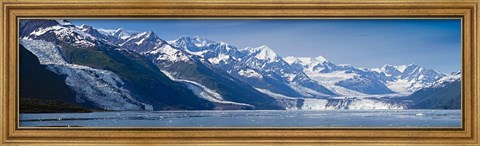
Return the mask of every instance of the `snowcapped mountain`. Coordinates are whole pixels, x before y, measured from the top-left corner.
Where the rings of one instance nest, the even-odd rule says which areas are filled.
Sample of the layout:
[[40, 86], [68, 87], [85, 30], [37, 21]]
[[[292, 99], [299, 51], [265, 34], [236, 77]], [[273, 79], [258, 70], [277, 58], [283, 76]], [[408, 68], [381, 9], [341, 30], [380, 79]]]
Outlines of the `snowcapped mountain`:
[[206, 47], [207, 45], [215, 43], [215, 42], [198, 36], [192, 37], [186, 36], [182, 36], [178, 39], [173, 41], [169, 41], [170, 44], [179, 48], [188, 48], [189, 51], [196, 52], [203, 51], [202, 47]]
[[78, 27], [77, 28], [86, 33], [89, 34], [94, 37], [99, 38], [100, 36], [100, 38], [104, 35], [102, 34], [98, 31], [92, 27], [88, 25], [82, 25]]
[[424, 88], [420, 89], [405, 98], [412, 101], [412, 104], [409, 105], [409, 108], [420, 109], [461, 109], [461, 72], [457, 72], [445, 76], [439, 79], [433, 83]]
[[311, 78], [318, 82], [337, 94], [342, 95], [355, 95], [378, 94], [390, 94], [395, 92], [392, 91], [381, 82], [383, 81], [378, 79], [382, 74], [363, 69], [359, 69], [348, 65], [337, 65], [329, 61], [321, 56], [314, 58], [304, 57], [298, 58], [289, 56], [284, 59], [291, 65], [296, 68], [301, 69]]
[[327, 66], [327, 63], [329, 63], [323, 56], [319, 56], [314, 58], [306, 57], [297, 57], [289, 56], [284, 58], [283, 58], [286, 62], [299, 69], [305, 70], [313, 72], [314, 71], [320, 71], [324, 69], [320, 67]]
[[445, 87], [447, 84], [460, 81], [461, 79], [461, 72], [457, 72], [450, 74], [443, 77], [437, 80], [432, 84], [426, 87], [429, 88], [438, 88]]
[[[31, 31], [23, 31], [25, 35], [21, 37], [25, 38], [38, 40], [42, 40], [54, 43], [56, 45], [69, 44], [73, 46], [91, 48], [96, 46], [98, 39], [90, 34], [87, 33], [81, 30], [69, 22], [64, 20], [30, 20], [22, 22], [25, 27], [31, 27], [27, 25], [35, 21], [37, 21], [33, 24], [38, 24], [38, 28], [34, 29], [32, 27]], [[23, 29], [26, 30], [28, 29]]]
[[126, 40], [119, 45], [141, 54], [148, 52], [146, 51], [151, 51], [151, 48], [155, 48], [161, 45], [166, 44], [166, 42], [162, 40], [156, 35], [151, 31], [147, 31], [149, 32], [145, 32], [134, 34], [130, 37], [129, 36]]
[[296, 69], [291, 66], [286, 62], [271, 49], [266, 46], [261, 46], [256, 48], [246, 48], [242, 50], [246, 55], [243, 59], [243, 64], [249, 67], [263, 72], [264, 76], [268, 76], [274, 78], [284, 83], [294, 90], [300, 93], [301, 96], [306, 97], [322, 97], [334, 95], [333, 93], [317, 82], [311, 79], [301, 70]]
[[[149, 110], [172, 109], [211, 109], [214, 105], [206, 100], [196, 97], [193, 92], [183, 84], [171, 80], [165, 75], [151, 62], [146, 57], [115, 45], [106, 39], [101, 38], [101, 34], [93, 28], [88, 26], [76, 27], [67, 21], [55, 20], [31, 20], [27, 21], [22, 21], [21, 25], [28, 29], [20, 28], [25, 35], [21, 37], [21, 44], [38, 57], [41, 63], [47, 65], [49, 69], [58, 74], [67, 76], [66, 82], [76, 94], [78, 102], [87, 105], [93, 105], [93, 107], [108, 110]], [[33, 29], [34, 25], [38, 28]]]
[[96, 29], [105, 36], [112, 36], [118, 39], [123, 40], [124, 40], [130, 37], [131, 35], [131, 33], [127, 31], [122, 28], [117, 29], [115, 30], [109, 29], [105, 29], [99, 28], [101, 29]]
[[198, 58], [204, 63], [205, 63], [220, 69], [234, 77], [247, 83], [256, 88], [265, 89], [275, 93], [296, 97], [324, 97], [333, 95], [333, 93], [309, 78], [300, 70], [295, 70], [271, 49], [266, 46], [262, 46], [255, 48], [251, 48], [239, 49], [232, 45], [222, 42], [217, 42], [196, 36], [194, 37], [183, 36], [176, 40], [170, 42], [174, 46], [181, 49]]
[[[67, 41], [78, 46], [90, 47], [94, 46], [95, 38], [77, 29], [70, 23], [63, 21], [48, 20], [43, 22], [51, 25], [42, 25], [50, 27], [40, 27], [37, 29], [32, 30], [32, 32], [20, 40], [20, 42], [24, 47], [37, 56], [41, 64], [48, 66], [48, 69], [56, 73], [67, 77], [65, 81], [67, 85], [77, 93], [77, 101], [81, 103], [92, 104], [96, 105], [96, 107], [108, 110], [152, 110], [151, 105], [142, 103], [134, 99], [129, 91], [122, 87], [124, 83], [116, 74], [108, 71], [95, 69], [87, 66], [72, 64], [64, 60], [59, 49], [55, 44], [47, 41], [52, 41], [58, 43], [62, 41]], [[39, 24], [43, 21], [37, 21], [36, 24]], [[57, 38], [60, 40], [55, 40]]]
[[[275, 102], [275, 100], [267, 95], [257, 91], [253, 88], [213, 66], [210, 62], [220, 63], [220, 61], [217, 62], [211, 58], [206, 59], [205, 56], [211, 56], [213, 52], [228, 52], [230, 46], [224, 44], [212, 45], [213, 50], [201, 50], [202, 53], [194, 53], [189, 50], [184, 50], [172, 45], [161, 39], [152, 32], [144, 32], [132, 36], [119, 45], [123, 47], [141, 54], [153, 61], [162, 72], [170, 75], [170, 79], [179, 81], [185, 84], [201, 98], [208, 100], [214, 103], [217, 109], [275, 109], [280, 108]], [[201, 47], [210, 41], [199, 38], [190, 38], [184, 37], [179, 40], [177, 45], [190, 45], [194, 47]], [[192, 44], [181, 43], [186, 40], [196, 42]], [[202, 48], [193, 48], [197, 50]]]
[[353, 95], [376, 94], [389, 94], [394, 93], [409, 94], [434, 82], [439, 78], [443, 77], [445, 75], [433, 70], [424, 68], [414, 64], [398, 66], [385, 65], [381, 68], [366, 69], [358, 68], [348, 65], [337, 65], [328, 61], [328, 60], [321, 56], [315, 58], [303, 57], [290, 57], [283, 58], [291, 65], [296, 68], [302, 69], [309, 77], [317, 81], [335, 93], [342, 95]]
[[242, 51], [246, 52], [247, 56], [252, 56], [259, 60], [270, 63], [273, 62], [280, 62], [281, 60], [281, 59], [272, 49], [265, 45], [262, 46], [254, 48], [246, 48], [242, 50]]
[[340, 70], [355, 70], [357, 69], [349, 65], [337, 65], [332, 63], [326, 59], [322, 56], [314, 57], [316, 58], [306, 57], [296, 57], [291, 56], [284, 58], [285, 61], [296, 68], [301, 69], [305, 71], [312, 72], [329, 73]]
[[389, 65], [385, 65], [379, 69], [373, 69], [376, 71], [385, 74], [386, 78], [385, 80], [389, 88], [396, 92], [403, 93], [411, 93], [427, 86], [431, 84], [437, 80], [446, 75], [430, 69], [427, 69], [414, 64], [409, 65], [395, 66]]
[[187, 52], [190, 54], [206, 63], [216, 65], [220, 64], [221, 65], [225, 65], [237, 60], [239, 56], [238, 49], [234, 46], [226, 43], [220, 42], [215, 42], [198, 36], [192, 37], [187, 36], [183, 36], [178, 39], [173, 41], [169, 41], [171, 45], [177, 48]]

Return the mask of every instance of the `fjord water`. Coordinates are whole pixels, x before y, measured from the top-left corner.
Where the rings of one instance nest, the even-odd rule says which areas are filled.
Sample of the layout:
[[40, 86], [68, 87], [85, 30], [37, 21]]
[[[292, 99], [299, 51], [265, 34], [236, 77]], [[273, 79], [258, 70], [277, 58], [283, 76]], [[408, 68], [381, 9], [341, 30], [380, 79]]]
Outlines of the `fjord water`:
[[144, 111], [108, 112], [78, 113], [50, 113], [20, 114], [20, 127], [414, 127], [436, 127], [461, 128], [461, 110], [321, 110], [315, 111], [297, 110], [293, 111], [281, 110], [247, 110], [243, 111], [235, 110], [233, 111], [152, 111], [148, 112]]

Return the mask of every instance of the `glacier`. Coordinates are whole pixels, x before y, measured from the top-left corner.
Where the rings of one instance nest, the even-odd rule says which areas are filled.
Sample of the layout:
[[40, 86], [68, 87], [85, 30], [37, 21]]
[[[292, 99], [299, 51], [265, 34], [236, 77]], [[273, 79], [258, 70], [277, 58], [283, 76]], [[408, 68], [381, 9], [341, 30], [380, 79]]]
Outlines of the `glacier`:
[[389, 102], [383, 98], [389, 97], [402, 96], [395, 94], [389, 95], [385, 95], [369, 96], [369, 95], [354, 97], [333, 97], [321, 99], [316, 98], [294, 97], [290, 97], [275, 93], [266, 89], [256, 88], [256, 90], [271, 96], [275, 98], [279, 103], [283, 105], [286, 110], [336, 110], [340, 109], [363, 110], [367, 110], [390, 109], [406, 109], [407, 107], [406, 105], [401, 103]]
[[162, 70], [162, 74], [163, 73], [168, 77], [173, 80], [178, 82], [182, 82], [187, 85], [188, 88], [201, 98], [205, 99], [209, 101], [217, 103], [226, 104], [238, 105], [243, 106], [254, 107], [253, 105], [224, 100], [221, 94], [205, 86], [193, 81], [182, 79], [173, 78], [175, 77], [170, 73], [166, 71]]
[[137, 101], [129, 91], [123, 87], [124, 83], [115, 73], [105, 70], [96, 69], [86, 66], [67, 63], [62, 57], [56, 46], [52, 43], [41, 40], [21, 39], [20, 42], [23, 46], [37, 56], [41, 64], [46, 65], [48, 69], [60, 75], [63, 75], [67, 76], [65, 81], [68, 86], [77, 93], [77, 102], [83, 103], [86, 102], [93, 103], [96, 107], [108, 110], [153, 110], [152, 105], [147, 104]]

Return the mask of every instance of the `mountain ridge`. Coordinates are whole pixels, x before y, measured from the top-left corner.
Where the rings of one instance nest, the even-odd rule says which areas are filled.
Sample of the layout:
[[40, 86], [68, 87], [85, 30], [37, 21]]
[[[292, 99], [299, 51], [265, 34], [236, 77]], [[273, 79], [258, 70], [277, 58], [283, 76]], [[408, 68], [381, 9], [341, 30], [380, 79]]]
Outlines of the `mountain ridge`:
[[[414, 64], [397, 66], [385, 65], [380, 68], [357, 68], [347, 64], [334, 64], [322, 56], [312, 57], [294, 57], [290, 56], [283, 58], [271, 48], [265, 45], [253, 48], [238, 48], [234, 45], [197, 36], [182, 36], [175, 40], [166, 41], [151, 31], [135, 33], [129, 33], [121, 28], [114, 30], [97, 28], [87, 25], [76, 26], [67, 21], [61, 20], [21, 21], [21, 42], [45, 64], [54, 69], [55, 73], [67, 75], [67, 79], [79, 78], [83, 76], [105, 82], [108, 88], [99, 89], [94, 97], [108, 101], [121, 100], [125, 104], [129, 104], [132, 109], [152, 109], [156, 110], [171, 109], [217, 109], [222, 110], [239, 109], [320, 109], [407, 108], [403, 102], [390, 99], [405, 94], [410, 94], [422, 89], [427, 88], [446, 75]], [[109, 99], [98, 95], [107, 93], [113, 95], [120, 95]], [[94, 104], [101, 104], [91, 98], [82, 98]], [[81, 88], [75, 87], [77, 93], [82, 92]], [[109, 84], [110, 80], [121, 84]], [[121, 109], [121, 106], [107, 108]], [[44, 48], [34, 45], [50, 46]], [[86, 82], [84, 85], [95, 86]], [[168, 98], [167, 95], [176, 95]]]

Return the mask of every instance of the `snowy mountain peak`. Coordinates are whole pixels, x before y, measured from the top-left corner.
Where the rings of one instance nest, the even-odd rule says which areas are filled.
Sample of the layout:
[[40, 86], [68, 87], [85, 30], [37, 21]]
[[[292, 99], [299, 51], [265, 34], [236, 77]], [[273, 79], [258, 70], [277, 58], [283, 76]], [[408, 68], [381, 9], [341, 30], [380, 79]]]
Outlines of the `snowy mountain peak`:
[[396, 66], [387, 64], [385, 64], [381, 69], [382, 71], [391, 72], [389, 73], [393, 72], [404, 73], [406, 69], [412, 70], [413, 69], [421, 67], [415, 64], [403, 65]]
[[139, 33], [135, 36], [150, 38], [148, 37], [156, 37], [155, 33], [152, 31], [147, 31], [145, 32]]
[[417, 68], [421, 66], [414, 64], [411, 64], [407, 65], [397, 66], [397, 68], [405, 68], [403, 70], [407, 69], [408, 68]]
[[314, 58], [314, 60], [320, 62], [324, 62], [328, 60], [322, 56], [318, 56]]
[[441, 75], [443, 74], [431, 69], [427, 69], [416, 64], [403, 65], [397, 66], [385, 64], [380, 70], [387, 74], [388, 75], [394, 75], [394, 76], [398, 75], [402, 75], [402, 77], [405, 77], [420, 74], [431, 74], [435, 76], [437, 75]]
[[113, 29], [106, 29], [100, 28], [96, 30], [100, 31], [99, 32], [106, 36], [111, 36], [121, 39], [126, 39], [130, 37], [131, 35], [130, 33], [122, 28], [116, 29], [117, 30]]
[[82, 28], [84, 29], [92, 27], [91, 26], [83, 24], [78, 27], [79, 28], [83, 29]]
[[119, 45], [134, 51], [138, 53], [143, 53], [147, 52], [152, 51], [156, 48], [162, 46], [167, 43], [163, 40], [156, 36], [154, 32], [150, 31], [145, 31], [147, 32], [138, 33], [134, 34]]
[[76, 28], [80, 29], [82, 31], [95, 37], [101, 36], [103, 34], [97, 30], [93, 27], [88, 25], [83, 24], [80, 26]]
[[312, 65], [314, 66], [321, 63], [329, 61], [322, 56], [318, 56], [314, 58], [310, 57], [299, 57], [289, 56], [284, 58], [285, 61], [290, 64], [295, 63], [295, 62], [298, 63], [306, 65]]
[[120, 29], [117, 29], [113, 35], [114, 36], [118, 38], [125, 39], [131, 36], [130, 33], [129, 33], [122, 28], [118, 28]]
[[149, 43], [158, 43], [162, 41], [160, 38], [158, 38], [153, 31], [148, 31], [144, 32], [135, 34], [128, 39], [127, 41], [132, 40], [138, 40], [135, 43], [138, 45], [140, 45], [144, 43], [146, 40], [148, 44]]
[[[397, 67], [397, 66], [390, 65], [388, 64], [384, 64], [386, 65], [382, 66], [380, 70], [384, 72], [389, 75], [397, 75], [401, 73], [402, 73]], [[404, 69], [403, 67], [403, 69], [402, 72]]]
[[385, 64], [380, 68], [382, 69], [390, 67], [395, 67], [393, 65]]
[[288, 56], [290, 57], [285, 57], [284, 59], [287, 63], [291, 65], [294, 64], [298, 64], [302, 65], [305, 69], [314, 70], [313, 68], [318, 65], [329, 61], [322, 56], [318, 56], [314, 58], [310, 57], [298, 57]]
[[188, 46], [193, 45], [197, 47], [204, 47], [209, 45], [215, 43], [214, 41], [198, 36], [190, 37], [192, 36], [181, 36], [179, 39], [172, 41], [174, 45], [175, 44], [180, 46], [184, 45]]
[[284, 58], [283, 57], [284, 61], [285, 61], [289, 64], [293, 64], [293, 63], [298, 61], [297, 57], [292, 56], [288, 56]]
[[260, 60], [263, 60], [274, 61], [278, 56], [272, 49], [265, 45], [262, 45], [262, 46], [254, 48], [248, 48], [248, 47], [243, 50], [248, 51], [248, 54], [251, 55], [255, 55], [255, 59], [256, 58]]
[[[42, 25], [42, 26], [27, 32], [27, 31], [23, 34], [24, 38], [35, 39], [39, 39], [47, 37], [53, 41], [58, 41], [65, 42], [73, 46], [92, 47], [96, 45], [98, 38], [93, 35], [95, 33], [95, 29], [88, 29], [88, 31], [85, 31], [74, 25], [68, 21], [64, 20], [35, 20], [38, 24], [35, 25]], [[25, 23], [31, 22], [30, 20]], [[84, 27], [89, 27], [85, 25]], [[23, 28], [26, 26], [22, 26]]]
[[193, 37], [189, 36], [182, 36], [176, 40], [172, 41], [168, 41], [168, 43], [175, 47], [179, 48], [188, 52], [194, 55], [200, 56], [204, 56], [205, 54], [209, 54], [207, 58], [215, 56], [217, 56], [220, 54], [229, 54], [233, 55], [234, 53], [238, 51], [238, 49], [234, 46], [227, 43], [221, 42], [216, 42], [202, 37], [196, 36]]
[[436, 88], [445, 86], [447, 83], [451, 83], [456, 81], [460, 81], [461, 79], [461, 73], [462, 72], [458, 71], [440, 78], [431, 85], [428, 87], [431, 87]]
[[396, 69], [401, 72], [404, 72], [407, 67], [410, 66], [414, 65], [412, 63], [411, 65], [407, 65], [409, 66], [405, 65], [397, 66]]
[[204, 38], [203, 38], [199, 36], [195, 36], [193, 37], [194, 39], [197, 43], [203, 45], [201, 46], [205, 46], [212, 43], [216, 43], [214, 41]]

